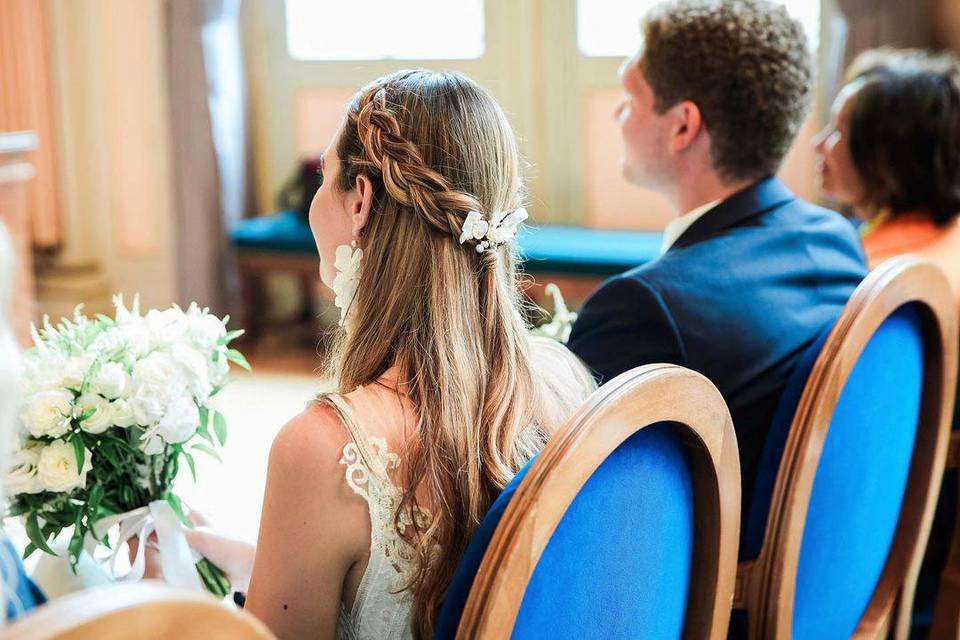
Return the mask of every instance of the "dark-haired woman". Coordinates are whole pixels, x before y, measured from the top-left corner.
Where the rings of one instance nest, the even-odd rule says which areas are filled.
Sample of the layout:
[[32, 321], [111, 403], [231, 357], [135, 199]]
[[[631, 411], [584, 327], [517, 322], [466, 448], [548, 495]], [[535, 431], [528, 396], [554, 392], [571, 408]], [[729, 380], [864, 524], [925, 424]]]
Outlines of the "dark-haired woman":
[[822, 189], [827, 195], [852, 208], [864, 221], [863, 244], [871, 267], [894, 255], [913, 253], [932, 260], [945, 271], [960, 301], [960, 107], [960, 62], [950, 55], [910, 50], [879, 49], [860, 54], [849, 70], [847, 83], [834, 103], [830, 122], [816, 139]]

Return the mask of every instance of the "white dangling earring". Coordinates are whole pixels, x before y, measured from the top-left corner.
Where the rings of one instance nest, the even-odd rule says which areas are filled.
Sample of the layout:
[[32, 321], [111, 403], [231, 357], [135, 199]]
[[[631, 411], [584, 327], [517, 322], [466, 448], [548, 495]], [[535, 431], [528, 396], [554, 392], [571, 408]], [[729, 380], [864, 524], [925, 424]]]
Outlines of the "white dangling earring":
[[334, 304], [340, 309], [339, 326], [344, 326], [348, 309], [355, 296], [359, 281], [361, 260], [363, 255], [362, 249], [357, 248], [357, 243], [354, 239], [350, 245], [340, 245], [336, 247], [334, 266], [336, 274], [331, 287], [335, 294]]

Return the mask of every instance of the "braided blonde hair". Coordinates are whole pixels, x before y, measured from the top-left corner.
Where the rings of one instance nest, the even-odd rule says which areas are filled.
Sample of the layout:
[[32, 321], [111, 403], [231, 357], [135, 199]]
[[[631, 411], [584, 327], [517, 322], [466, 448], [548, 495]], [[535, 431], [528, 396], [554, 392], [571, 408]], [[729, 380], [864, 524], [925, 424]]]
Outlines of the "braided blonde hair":
[[[360, 90], [349, 105], [346, 122], [336, 149], [341, 165], [337, 189], [346, 193], [362, 173], [373, 183], [373, 205], [358, 244], [364, 250], [357, 292], [350, 309], [351, 321], [332, 362], [339, 394], [373, 382], [391, 366], [398, 366], [419, 419], [418, 429], [406, 445], [407, 475], [403, 478], [404, 496], [397, 516], [418, 524], [404, 533], [417, 550], [416, 572], [408, 585], [413, 601], [412, 631], [418, 639], [431, 636], [439, 606], [472, 534], [499, 491], [542, 446], [559, 421], [587, 394], [593, 384], [585, 370], [563, 348], [569, 375], [561, 384], [533, 374], [534, 357], [539, 364], [542, 348], [531, 341], [521, 307], [515, 259], [508, 245], [479, 253], [456, 242], [468, 211], [495, 212], [517, 209], [523, 200], [520, 163], [513, 133], [501, 109], [487, 92], [461, 74], [412, 70], [387, 75]], [[416, 491], [428, 497], [431, 509], [419, 509]], [[415, 511], [430, 511], [429, 521], [420, 525]]]

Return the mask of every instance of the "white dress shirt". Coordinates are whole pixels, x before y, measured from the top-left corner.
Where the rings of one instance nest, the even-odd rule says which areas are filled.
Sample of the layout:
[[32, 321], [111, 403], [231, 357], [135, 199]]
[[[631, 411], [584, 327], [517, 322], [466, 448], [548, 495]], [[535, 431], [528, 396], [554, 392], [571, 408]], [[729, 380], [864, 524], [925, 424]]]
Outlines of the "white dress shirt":
[[689, 212], [680, 216], [669, 223], [664, 229], [661, 250], [661, 255], [667, 252], [674, 243], [682, 236], [684, 232], [706, 213], [718, 205], [723, 200], [716, 200], [696, 208]]

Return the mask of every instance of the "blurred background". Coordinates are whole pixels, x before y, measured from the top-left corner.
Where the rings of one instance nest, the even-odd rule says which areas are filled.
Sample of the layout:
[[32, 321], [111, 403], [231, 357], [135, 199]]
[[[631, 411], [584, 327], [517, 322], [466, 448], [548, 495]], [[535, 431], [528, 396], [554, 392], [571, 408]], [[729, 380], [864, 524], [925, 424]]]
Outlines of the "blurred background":
[[[313, 373], [322, 355], [322, 335], [336, 320], [319, 288], [311, 237], [301, 211], [312, 195], [312, 159], [325, 148], [340, 121], [345, 102], [358, 87], [387, 71], [414, 66], [463, 71], [490, 89], [502, 104], [516, 130], [527, 164], [528, 208], [536, 225], [573, 231], [556, 236], [547, 251], [565, 252], [582, 237], [653, 246], [672, 213], [658, 196], [626, 185], [619, 173], [621, 146], [611, 112], [620, 95], [616, 69], [639, 45], [639, 19], [653, 0], [0, 0], [0, 218], [14, 237], [20, 259], [13, 318], [26, 345], [29, 322], [47, 314], [57, 319], [82, 302], [87, 313], [111, 312], [112, 293], [139, 294], [146, 308], [196, 301], [252, 331], [245, 347], [257, 373], [242, 377], [221, 400], [233, 428], [224, 465], [201, 470], [203, 485], [183, 492], [229, 526], [254, 534], [268, 446], [277, 428], [303, 405], [321, 384]], [[782, 177], [802, 197], [818, 200], [810, 138], [822, 125], [846, 63], [860, 50], [880, 45], [960, 48], [960, 1], [951, 0], [783, 0], [807, 30], [817, 64], [817, 102], [782, 171]], [[579, 298], [604, 276], [603, 269], [579, 269], [566, 266], [529, 269], [535, 282], [566, 278], [564, 291]], [[582, 236], [584, 230], [635, 231], [633, 235]], [[223, 503], [224, 486], [240, 497]]]

